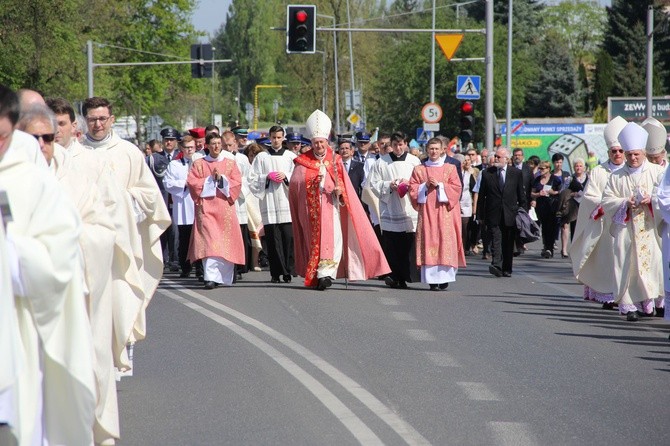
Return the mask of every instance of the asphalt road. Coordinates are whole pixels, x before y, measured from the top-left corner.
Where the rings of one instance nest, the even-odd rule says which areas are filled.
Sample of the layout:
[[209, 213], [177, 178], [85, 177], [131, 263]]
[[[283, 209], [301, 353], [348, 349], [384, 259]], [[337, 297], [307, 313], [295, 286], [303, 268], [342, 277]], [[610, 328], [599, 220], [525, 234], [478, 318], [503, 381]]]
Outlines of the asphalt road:
[[410, 290], [392, 290], [376, 280], [346, 284], [340, 280], [325, 292], [305, 289], [299, 277], [292, 284], [270, 285], [268, 272], [249, 273], [234, 287], [205, 291], [197, 281], [167, 274], [148, 309], [148, 338], [135, 346], [135, 373], [118, 384], [123, 445], [344, 445], [355, 444], [422, 445], [670, 445], [670, 373], [670, 325], [658, 318], [632, 323], [581, 298], [583, 289], [573, 279], [566, 259], [541, 259], [536, 248], [516, 259], [513, 278], [495, 278], [488, 273], [488, 262], [472, 257], [446, 292], [430, 292], [424, 284], [410, 284]]

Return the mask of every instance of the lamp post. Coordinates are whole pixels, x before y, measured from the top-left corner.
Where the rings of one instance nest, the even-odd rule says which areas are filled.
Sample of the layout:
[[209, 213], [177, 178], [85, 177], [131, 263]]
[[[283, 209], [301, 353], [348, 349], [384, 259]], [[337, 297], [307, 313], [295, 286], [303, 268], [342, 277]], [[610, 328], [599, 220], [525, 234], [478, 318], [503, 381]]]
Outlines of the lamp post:
[[336, 25], [335, 17], [327, 15], [321, 14], [317, 14], [317, 16], [322, 18], [331, 19], [333, 23], [333, 35], [334, 57], [334, 71], [335, 93], [335, 129], [337, 134], [341, 133], [340, 132], [340, 110], [339, 87], [339, 83], [337, 43], [337, 32], [335, 31]]

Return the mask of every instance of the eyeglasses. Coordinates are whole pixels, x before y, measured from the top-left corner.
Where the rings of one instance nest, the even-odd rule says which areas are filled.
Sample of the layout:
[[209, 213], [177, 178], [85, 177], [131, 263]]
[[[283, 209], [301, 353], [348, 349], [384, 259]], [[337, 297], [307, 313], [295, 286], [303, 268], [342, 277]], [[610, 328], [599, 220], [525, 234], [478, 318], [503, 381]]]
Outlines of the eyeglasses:
[[614, 154], [615, 153], [624, 153], [624, 150], [622, 149], [611, 149], [610, 152]]
[[49, 133], [47, 134], [33, 134], [31, 135], [35, 137], [35, 139], [39, 141], [40, 137], [46, 143], [50, 143], [54, 141], [55, 137], [55, 133]]
[[99, 121], [100, 123], [104, 125], [110, 118], [112, 116], [107, 116], [105, 117], [98, 117], [86, 118], [87, 123], [92, 124], [94, 124]]

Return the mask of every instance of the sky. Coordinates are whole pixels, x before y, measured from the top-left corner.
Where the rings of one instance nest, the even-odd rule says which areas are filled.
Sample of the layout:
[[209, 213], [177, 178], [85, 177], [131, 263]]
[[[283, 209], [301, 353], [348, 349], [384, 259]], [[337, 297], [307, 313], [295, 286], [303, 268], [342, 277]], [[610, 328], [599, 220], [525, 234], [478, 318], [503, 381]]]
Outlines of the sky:
[[[225, 20], [228, 10], [232, 0], [198, 0], [198, 2], [192, 20], [194, 27], [199, 31], [203, 31], [213, 36], [215, 32]], [[203, 38], [202, 41], [209, 41], [209, 39]]]

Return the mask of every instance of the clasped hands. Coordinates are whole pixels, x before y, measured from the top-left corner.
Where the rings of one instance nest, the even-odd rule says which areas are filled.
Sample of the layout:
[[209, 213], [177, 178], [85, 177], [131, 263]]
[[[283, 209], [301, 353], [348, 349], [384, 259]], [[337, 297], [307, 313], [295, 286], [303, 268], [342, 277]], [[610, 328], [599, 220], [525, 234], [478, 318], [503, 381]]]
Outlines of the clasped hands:
[[646, 195], [640, 196], [642, 197], [637, 197], [634, 195], [629, 198], [627, 202], [629, 208], [633, 210], [636, 210], [643, 205], [647, 205], [651, 203], [651, 198], [650, 196], [645, 194]]

